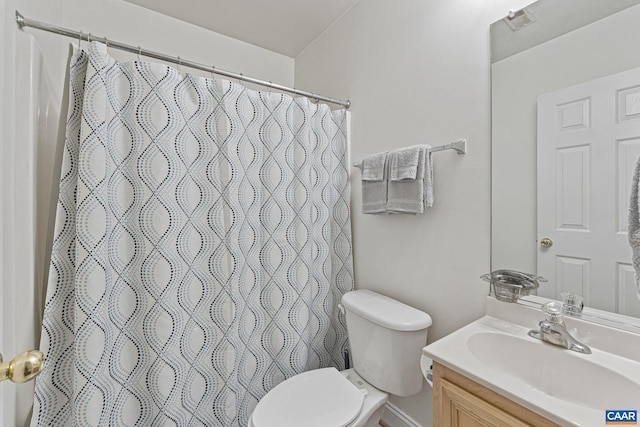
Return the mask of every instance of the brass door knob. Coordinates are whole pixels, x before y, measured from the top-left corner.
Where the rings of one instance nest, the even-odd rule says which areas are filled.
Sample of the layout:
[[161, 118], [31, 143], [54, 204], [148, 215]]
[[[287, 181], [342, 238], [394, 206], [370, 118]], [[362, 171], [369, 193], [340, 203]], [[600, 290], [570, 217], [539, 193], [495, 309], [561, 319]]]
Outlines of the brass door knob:
[[2, 357], [0, 354], [0, 381], [7, 380], [17, 383], [22, 383], [30, 380], [40, 373], [44, 364], [44, 354], [37, 350], [31, 350], [19, 354], [9, 362], [6, 363], [2, 363]]
[[546, 248], [550, 247], [553, 245], [553, 241], [551, 239], [544, 237], [546, 238], [541, 239], [540, 243], [541, 245], [542, 246]]

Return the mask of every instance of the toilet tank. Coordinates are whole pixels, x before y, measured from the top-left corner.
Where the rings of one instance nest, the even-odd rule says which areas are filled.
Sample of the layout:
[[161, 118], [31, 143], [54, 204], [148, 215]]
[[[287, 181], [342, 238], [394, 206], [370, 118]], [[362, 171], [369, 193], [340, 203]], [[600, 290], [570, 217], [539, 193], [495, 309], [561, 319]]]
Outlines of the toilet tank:
[[350, 343], [353, 368], [369, 383], [379, 389], [398, 396], [409, 396], [417, 393], [422, 389], [423, 378], [419, 363], [422, 349], [426, 345], [428, 328], [433, 321], [428, 314], [395, 300], [368, 290], [356, 290], [345, 294], [342, 298], [342, 303], [345, 309], [348, 336]]

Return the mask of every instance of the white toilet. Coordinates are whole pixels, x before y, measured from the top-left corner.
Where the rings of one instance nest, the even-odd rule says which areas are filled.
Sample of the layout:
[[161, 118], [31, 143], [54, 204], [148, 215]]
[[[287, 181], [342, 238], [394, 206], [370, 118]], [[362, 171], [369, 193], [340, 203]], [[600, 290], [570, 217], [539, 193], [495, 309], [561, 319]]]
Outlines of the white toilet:
[[387, 297], [368, 290], [355, 290], [344, 295], [342, 301], [346, 314], [347, 329], [354, 368], [339, 372], [334, 368], [318, 369], [299, 374], [277, 385], [260, 400], [250, 418], [248, 427], [377, 427], [389, 394], [408, 397], [421, 391], [423, 379], [420, 367], [421, 350], [426, 344], [428, 327], [433, 323], [428, 314]]

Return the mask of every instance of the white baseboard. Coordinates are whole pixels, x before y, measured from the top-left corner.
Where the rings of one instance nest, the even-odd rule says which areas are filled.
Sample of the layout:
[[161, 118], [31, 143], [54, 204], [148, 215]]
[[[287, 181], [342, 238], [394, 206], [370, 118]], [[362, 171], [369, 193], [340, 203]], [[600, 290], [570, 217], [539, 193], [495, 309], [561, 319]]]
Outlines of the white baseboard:
[[387, 402], [382, 420], [390, 427], [424, 427], [410, 417], [396, 406], [389, 402]]

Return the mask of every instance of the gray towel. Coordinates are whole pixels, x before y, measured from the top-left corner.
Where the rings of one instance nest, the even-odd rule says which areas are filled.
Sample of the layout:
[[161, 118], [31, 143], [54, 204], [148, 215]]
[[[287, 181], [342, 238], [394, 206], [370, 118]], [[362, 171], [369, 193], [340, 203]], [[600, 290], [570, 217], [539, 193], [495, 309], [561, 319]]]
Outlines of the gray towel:
[[418, 172], [418, 165], [420, 160], [420, 156], [423, 152], [423, 146], [418, 145], [392, 151], [389, 155], [390, 171], [390, 181], [396, 181], [408, 179], [416, 179]]
[[365, 214], [377, 214], [386, 212], [387, 196], [387, 152], [366, 156], [361, 165], [362, 173], [362, 212]]
[[635, 272], [635, 280], [637, 295], [640, 299], [640, 208], [639, 204], [640, 168], [640, 158], [638, 158], [636, 165], [632, 182], [631, 193], [629, 205], [628, 220], [628, 235], [629, 243], [632, 249], [632, 261]]
[[425, 145], [425, 161], [424, 184], [424, 198], [425, 208], [432, 207], [434, 202], [433, 189], [433, 164], [431, 148], [429, 145]]
[[363, 159], [361, 167], [362, 171], [362, 180], [371, 181], [380, 181], [384, 180], [384, 172], [387, 156], [387, 152], [373, 154], [368, 156]]
[[398, 181], [389, 181], [388, 186], [387, 204], [386, 207], [388, 212], [414, 214], [423, 213], [426, 207], [431, 207], [433, 203], [433, 172], [430, 148], [428, 145], [422, 145], [419, 149], [418, 163], [415, 179], [406, 179]]

